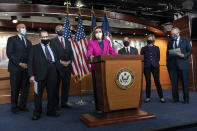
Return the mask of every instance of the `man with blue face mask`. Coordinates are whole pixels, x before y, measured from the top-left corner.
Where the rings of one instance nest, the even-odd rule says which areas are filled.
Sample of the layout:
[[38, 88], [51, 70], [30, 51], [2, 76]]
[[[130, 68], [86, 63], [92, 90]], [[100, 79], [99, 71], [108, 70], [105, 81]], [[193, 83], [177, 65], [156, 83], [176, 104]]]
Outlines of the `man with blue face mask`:
[[[172, 86], [172, 92], [173, 102], [179, 102], [178, 85], [178, 81], [180, 76], [182, 81], [183, 95], [183, 103], [188, 104], [189, 102], [189, 91], [188, 86], [189, 68], [189, 61], [188, 59], [189, 57], [192, 53], [192, 48], [189, 40], [185, 38], [180, 36], [180, 29], [176, 27], [175, 27], [171, 30], [171, 34], [172, 38], [168, 43], [167, 48], [167, 57], [166, 55], [167, 61], [167, 66], [171, 82]], [[176, 49], [179, 48], [181, 52], [181, 53], [175, 55], [169, 53], [169, 50]]]
[[64, 30], [62, 25], [57, 25], [55, 29], [56, 34], [57, 32], [57, 37], [51, 39], [51, 44], [56, 50], [58, 54], [60, 63], [59, 72], [58, 82], [57, 89], [56, 97], [57, 99], [57, 108], [59, 108], [59, 92], [60, 84], [62, 81], [61, 94], [61, 108], [71, 108], [72, 106], [72, 104], [68, 102], [68, 95], [70, 87], [70, 83], [72, 67], [71, 62], [72, 64], [73, 57], [73, 53], [70, 41], [63, 36], [64, 34]]
[[[11, 95], [11, 111], [16, 114], [20, 112], [21, 111], [26, 112], [24, 111], [28, 111], [26, 104], [28, 96], [29, 87], [28, 74], [27, 69], [28, 71], [28, 66], [27, 64], [29, 52], [32, 46], [32, 43], [25, 37], [26, 33], [26, 27], [25, 25], [21, 23], [16, 26], [17, 31], [17, 35], [13, 36], [8, 38], [6, 50], [7, 55], [9, 59], [8, 68], [9, 73], [10, 71], [10, 75]], [[20, 101], [18, 104], [19, 96], [19, 91], [20, 93]]]

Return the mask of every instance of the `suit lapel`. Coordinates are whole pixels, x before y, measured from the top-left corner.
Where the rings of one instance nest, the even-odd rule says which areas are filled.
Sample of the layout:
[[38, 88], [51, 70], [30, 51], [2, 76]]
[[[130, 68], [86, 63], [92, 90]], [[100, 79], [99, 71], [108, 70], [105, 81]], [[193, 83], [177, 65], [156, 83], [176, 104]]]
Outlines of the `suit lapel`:
[[178, 48], [180, 48], [182, 44], [183, 39], [181, 38], [183, 37], [180, 37], [179, 44], [178, 43]]
[[57, 59], [54, 48], [50, 45], [52, 44], [49, 45], [52, 51], [55, 61], [57, 61]]
[[38, 47], [41, 53], [42, 57], [46, 59], [46, 57], [43, 50], [41, 46], [41, 44], [40, 42]]
[[27, 47], [26, 48], [27, 43], [27, 39], [25, 37], [26, 42], [26, 46], [25, 44], [17, 34], [16, 37], [21, 45], [26, 49]]
[[170, 49], [174, 49], [173, 44], [174, 46], [174, 41], [170, 41], [169, 45], [170, 43]]

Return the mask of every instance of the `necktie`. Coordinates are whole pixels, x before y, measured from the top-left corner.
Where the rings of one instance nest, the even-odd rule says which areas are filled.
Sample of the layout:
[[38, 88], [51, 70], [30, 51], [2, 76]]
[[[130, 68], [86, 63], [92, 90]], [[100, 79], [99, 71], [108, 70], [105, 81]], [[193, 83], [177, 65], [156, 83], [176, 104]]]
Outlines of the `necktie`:
[[61, 38], [61, 44], [64, 49], [65, 49], [64, 42], [63, 43], [63, 38]]
[[126, 50], [126, 54], [129, 54], [129, 51], [127, 47]]
[[22, 37], [22, 41], [25, 47], [27, 47], [25, 43], [24, 37]]
[[49, 45], [45, 45], [45, 53], [47, 60], [51, 62], [52, 61], [52, 57], [49, 51], [48, 46]]

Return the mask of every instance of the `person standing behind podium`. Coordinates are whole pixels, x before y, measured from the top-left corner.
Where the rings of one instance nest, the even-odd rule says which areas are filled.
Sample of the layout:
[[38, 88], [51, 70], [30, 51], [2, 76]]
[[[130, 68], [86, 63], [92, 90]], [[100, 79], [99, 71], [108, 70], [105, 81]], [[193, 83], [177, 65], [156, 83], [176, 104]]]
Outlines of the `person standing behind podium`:
[[[172, 40], [169, 41], [167, 47], [167, 66], [169, 74], [171, 80], [172, 88], [172, 92], [173, 102], [179, 102], [178, 85], [178, 81], [179, 77], [181, 77], [183, 90], [183, 99], [184, 99], [183, 103], [188, 104], [189, 102], [189, 91], [188, 86], [189, 68], [189, 62], [188, 58], [192, 53], [192, 48], [189, 40], [185, 38], [180, 36], [180, 29], [176, 27], [174, 27], [171, 31]], [[173, 49], [177, 49], [175, 48], [180, 48], [181, 52], [180, 54], [174, 55], [169, 54], [169, 50]]]
[[[111, 46], [111, 44], [109, 40], [105, 39], [104, 40], [104, 35], [103, 31], [101, 27], [95, 27], [92, 34], [92, 40], [89, 40], [88, 45], [88, 47], [87, 58], [91, 60], [92, 61], [95, 56], [98, 56], [104, 54], [118, 55], [119, 54], [115, 52]], [[96, 85], [96, 81], [95, 74], [94, 65], [91, 66], [92, 72], [93, 88], [94, 93], [95, 105], [96, 111], [99, 113], [100, 112], [98, 108], [97, 95]]]
[[71, 108], [72, 106], [72, 104], [70, 103], [68, 103], [68, 95], [70, 87], [70, 83], [72, 67], [71, 62], [72, 64], [73, 57], [73, 53], [70, 41], [66, 39], [63, 37], [64, 31], [62, 25], [57, 25], [55, 29], [55, 33], [56, 32], [58, 36], [50, 40], [52, 45], [56, 50], [59, 56], [59, 60], [61, 65], [60, 67], [59, 74], [60, 74], [58, 80], [57, 97], [57, 109], [59, 106], [59, 93], [60, 83], [62, 80], [61, 97], [61, 108]]
[[163, 93], [160, 82], [160, 68], [159, 70], [160, 52], [159, 47], [154, 45], [155, 41], [155, 36], [152, 34], [151, 34], [147, 36], [147, 45], [141, 49], [141, 55], [144, 55], [144, 72], [146, 83], [146, 97], [145, 101], [146, 103], [150, 102], [151, 90], [151, 71], [152, 73], [157, 90], [158, 96], [159, 94], [160, 101], [161, 103], [165, 103], [165, 99], [163, 97]]
[[[11, 111], [16, 114], [20, 112], [18, 111], [28, 111], [26, 105], [28, 97], [29, 88], [28, 69], [28, 64], [27, 64], [29, 52], [32, 47], [32, 43], [25, 37], [27, 31], [25, 25], [21, 23], [16, 26], [17, 31], [17, 35], [15, 36], [9, 37], [7, 43], [6, 52], [9, 60], [8, 67], [8, 71], [10, 72], [10, 76], [11, 94]], [[20, 92], [20, 102], [18, 105], [18, 101], [19, 93]]]
[[129, 37], [125, 36], [123, 39], [123, 43], [124, 47], [119, 50], [118, 53], [118, 54], [122, 54], [133, 55], [138, 55], [138, 50], [135, 48], [130, 46], [129, 47], [130, 43]]
[[38, 45], [33, 46], [29, 56], [28, 62], [29, 68], [28, 73], [30, 77], [30, 82], [34, 83], [34, 102], [35, 108], [33, 113], [32, 120], [37, 120], [40, 118], [42, 111], [42, 99], [44, 88], [46, 87], [48, 103], [47, 104], [47, 114], [48, 116], [57, 117], [59, 116], [59, 114], [56, 110], [56, 96], [55, 98], [57, 87], [57, 80], [58, 76], [57, 71], [58, 66], [59, 63], [57, 55], [54, 48], [50, 45], [50, 41], [48, 37], [48, 32], [46, 31], [41, 31], [39, 35], [41, 40], [41, 43], [37, 44]]

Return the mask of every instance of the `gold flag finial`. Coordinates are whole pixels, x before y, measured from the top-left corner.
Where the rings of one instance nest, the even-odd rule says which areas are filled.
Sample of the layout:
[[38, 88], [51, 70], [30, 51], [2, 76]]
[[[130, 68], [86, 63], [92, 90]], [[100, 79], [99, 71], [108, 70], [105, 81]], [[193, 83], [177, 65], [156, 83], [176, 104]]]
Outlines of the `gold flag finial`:
[[92, 5], [91, 14], [95, 14], [93, 6]]
[[107, 14], [106, 7], [104, 7], [104, 13], [106, 16], [107, 18]]
[[70, 1], [66, 1], [65, 3], [64, 1], [64, 5], [66, 5], [67, 9], [66, 13], [67, 12], [68, 15], [69, 13], [68, 7], [71, 6], [71, 2]]

